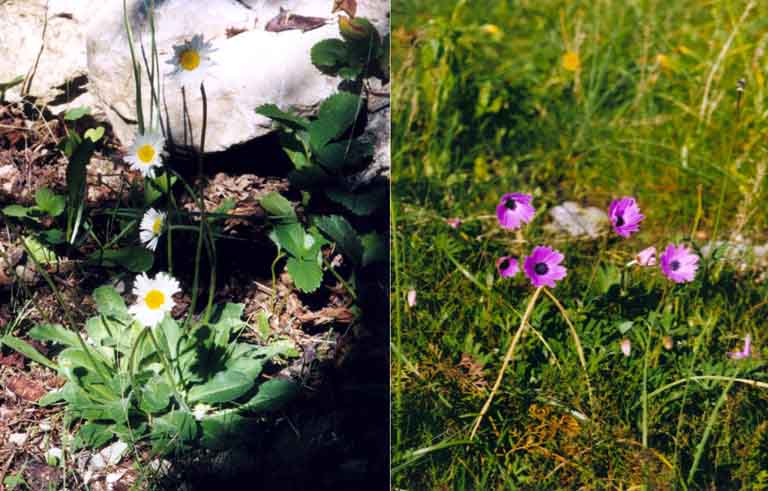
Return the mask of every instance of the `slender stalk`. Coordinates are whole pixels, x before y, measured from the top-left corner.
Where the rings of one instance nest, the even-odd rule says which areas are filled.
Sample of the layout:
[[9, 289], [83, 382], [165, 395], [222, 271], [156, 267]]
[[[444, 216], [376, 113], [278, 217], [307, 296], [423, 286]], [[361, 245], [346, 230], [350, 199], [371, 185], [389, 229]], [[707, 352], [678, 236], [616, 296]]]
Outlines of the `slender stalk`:
[[541, 292], [544, 287], [538, 287], [529, 301], [523, 317], [519, 326], [511, 342], [503, 361], [502, 366], [489, 396], [481, 410], [470, 433], [470, 440], [474, 439], [484, 416], [487, 412], [496, 393], [500, 385], [505, 371], [512, 359], [515, 348], [526, 326], [526, 323]]
[[707, 425], [696, 449], [693, 462], [690, 468], [687, 480], [687, 484], [691, 484], [698, 468], [699, 463], [704, 451], [707, 442], [716, 422], [717, 422], [719, 412], [727, 398], [727, 395], [734, 383], [732, 379], [723, 390], [720, 397], [712, 411], [708, 420]]
[[166, 171], [165, 175], [166, 181], [166, 232], [166, 244], [167, 260], [168, 264], [167, 267], [169, 275], [173, 275], [173, 255], [172, 234], [173, 228], [170, 223], [170, 220], [172, 216], [171, 183], [171, 177], [170, 172]]
[[150, 339], [164, 367], [168, 379], [174, 394], [174, 396], [177, 401], [184, 410], [189, 411], [189, 408], [184, 400], [179, 393], [173, 376], [173, 372], [164, 352], [161, 348], [151, 328], [146, 328]]
[[565, 309], [555, 296], [545, 287], [543, 291], [555, 304], [569, 327], [573, 338], [579, 360], [584, 372], [584, 376], [587, 384], [588, 394], [590, 400], [590, 404], [593, 410], [595, 408], [595, 404], [585, 358], [583, 348], [579, 337], [574, 325], [570, 320]]
[[136, 100], [137, 120], [140, 134], [144, 134], [145, 128], [142, 101], [141, 76], [141, 67], [136, 58], [133, 34], [128, 15], [127, 0], [123, 0], [123, 5], [124, 23], [128, 39], [133, 69], [133, 72], [135, 84]]
[[103, 366], [96, 361], [81, 334], [79, 330], [74, 327], [75, 323], [70, 311], [69, 306], [64, 300], [47, 271], [39, 263], [30, 250], [25, 241], [22, 240], [22, 245], [28, 257], [33, 263], [36, 269], [43, 277], [51, 289], [60, 305], [62, 306], [67, 322], [70, 326], [70, 330], [76, 334], [79, 343], [89, 360], [96, 370], [98, 376], [106, 382], [110, 379], [109, 375], [102, 372]]
[[326, 267], [334, 276], [344, 287], [352, 297], [356, 302], [358, 299], [357, 295], [355, 291], [343, 278], [333, 267], [325, 258], [324, 263]]
[[642, 411], [642, 444], [645, 449], [648, 445], [648, 393], [647, 389], [648, 375], [648, 359], [651, 347], [652, 328], [650, 323], [648, 323], [648, 337], [646, 343], [644, 356], [643, 377]]

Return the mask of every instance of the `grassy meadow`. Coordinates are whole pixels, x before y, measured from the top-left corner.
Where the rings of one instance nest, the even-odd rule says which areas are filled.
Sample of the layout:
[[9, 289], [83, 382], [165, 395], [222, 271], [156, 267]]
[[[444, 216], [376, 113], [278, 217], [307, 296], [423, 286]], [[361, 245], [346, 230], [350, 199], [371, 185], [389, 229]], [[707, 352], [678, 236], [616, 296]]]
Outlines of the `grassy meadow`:
[[[393, 140], [392, 217], [393, 225], [392, 406], [393, 484], [395, 489], [685, 489], [768, 489], [768, 342], [768, 290], [765, 267], [728, 259], [726, 247], [712, 247], [712, 241], [744, 239], [754, 244], [766, 244], [767, 103], [768, 21], [765, 5], [755, 1], [504, 1], [392, 0]], [[607, 229], [598, 239], [570, 238], [548, 232], [549, 209], [567, 200], [607, 210], [613, 198], [635, 197], [645, 217], [639, 232], [626, 239]], [[568, 276], [530, 302], [536, 290], [523, 274], [503, 279], [496, 271], [495, 261], [504, 255], [526, 256], [535, 245], [547, 245], [564, 253]], [[685, 244], [702, 256], [694, 282], [675, 284], [657, 268], [626, 266], [640, 250], [653, 245], [661, 252], [670, 244]], [[531, 193], [537, 214], [531, 223], [514, 232], [500, 228], [494, 212], [502, 194], [510, 192]], [[521, 327], [521, 338], [476, 435], [470, 433], [499, 373], [508, 347]], [[751, 356], [732, 360], [726, 353], [742, 349], [746, 334], [753, 340]], [[632, 345], [627, 357], [619, 346], [624, 339]], [[462, 219], [458, 229], [445, 222], [452, 218]]]

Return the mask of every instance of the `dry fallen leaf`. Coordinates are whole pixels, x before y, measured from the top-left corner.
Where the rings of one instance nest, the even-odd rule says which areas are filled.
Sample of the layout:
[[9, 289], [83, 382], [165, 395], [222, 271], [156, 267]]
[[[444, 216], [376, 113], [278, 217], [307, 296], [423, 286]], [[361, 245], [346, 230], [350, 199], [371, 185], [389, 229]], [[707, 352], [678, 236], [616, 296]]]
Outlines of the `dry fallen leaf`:
[[35, 380], [26, 377], [22, 375], [18, 375], [7, 380], [6, 387], [17, 396], [24, 400], [31, 402], [36, 402], [46, 395], [47, 391], [41, 383]]
[[352, 18], [354, 18], [356, 14], [357, 4], [357, 0], [334, 0], [334, 5], [332, 13], [342, 11], [348, 14]]

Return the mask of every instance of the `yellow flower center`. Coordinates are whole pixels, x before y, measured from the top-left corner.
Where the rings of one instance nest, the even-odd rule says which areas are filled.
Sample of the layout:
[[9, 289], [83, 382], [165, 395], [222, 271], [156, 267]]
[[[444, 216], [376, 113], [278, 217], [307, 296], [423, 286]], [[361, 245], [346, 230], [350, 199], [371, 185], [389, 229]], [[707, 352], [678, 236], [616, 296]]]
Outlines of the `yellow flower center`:
[[155, 150], [153, 146], [149, 144], [145, 144], [138, 149], [137, 154], [138, 158], [143, 164], [148, 165], [153, 159], [155, 155]]
[[566, 52], [562, 58], [562, 67], [566, 70], [574, 72], [580, 70], [580, 58], [577, 52]]
[[152, 231], [154, 235], [159, 235], [161, 231], [162, 225], [162, 219], [161, 217], [157, 217], [154, 221], [152, 227]]
[[148, 308], [152, 310], [156, 310], [160, 308], [165, 302], [165, 296], [160, 290], [154, 289], [148, 292], [144, 299], [146, 304]]
[[200, 55], [195, 49], [189, 49], [182, 52], [179, 56], [179, 63], [182, 68], [188, 71], [196, 70], [200, 64]]

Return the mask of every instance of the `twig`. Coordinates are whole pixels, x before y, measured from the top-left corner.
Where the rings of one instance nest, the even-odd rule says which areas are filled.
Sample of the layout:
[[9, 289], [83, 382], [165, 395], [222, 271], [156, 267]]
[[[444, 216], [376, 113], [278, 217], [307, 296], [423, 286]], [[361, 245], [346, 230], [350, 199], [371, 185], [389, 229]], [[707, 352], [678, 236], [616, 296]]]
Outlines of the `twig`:
[[34, 63], [28, 72], [20, 91], [20, 94], [22, 98], [26, 97], [31, 89], [31, 85], [37, 70], [41, 56], [45, 48], [45, 40], [48, 22], [48, 18], [49, 2], [46, 0], [44, 22], [41, 38], [41, 46]]

